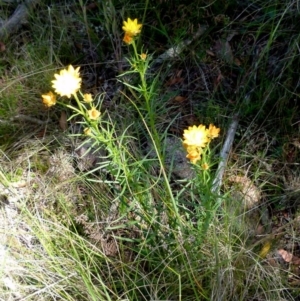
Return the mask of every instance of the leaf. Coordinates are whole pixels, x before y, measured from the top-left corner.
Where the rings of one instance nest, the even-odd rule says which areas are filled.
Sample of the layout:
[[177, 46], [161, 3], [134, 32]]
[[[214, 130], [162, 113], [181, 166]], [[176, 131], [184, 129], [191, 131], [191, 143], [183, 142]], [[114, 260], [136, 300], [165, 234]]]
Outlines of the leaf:
[[89, 4], [86, 6], [86, 9], [87, 11], [92, 10], [98, 8], [98, 6], [96, 2], [93, 2]]
[[174, 100], [175, 103], [180, 103], [184, 102], [187, 98], [188, 97], [181, 96], [179, 95], [175, 97]]
[[217, 40], [214, 46], [214, 49], [213, 49], [217, 57], [225, 61], [230, 64], [234, 63], [234, 58], [231, 47], [228, 41], [226, 40], [218, 39], [220, 40]]
[[0, 52], [4, 52], [6, 49], [6, 47], [4, 43], [0, 41]]
[[176, 75], [174, 75], [166, 82], [165, 86], [169, 87], [180, 83], [183, 82], [184, 78], [181, 77], [182, 71], [184, 70], [177, 70], [175, 74]]
[[259, 251], [259, 255], [261, 258], [265, 258], [269, 252], [271, 248], [271, 244], [272, 245], [270, 241], [266, 241], [268, 242], [265, 242], [260, 252]]
[[214, 57], [215, 57], [215, 56], [214, 52], [210, 50], [206, 50], [206, 53], [211, 56]]
[[300, 265], [300, 258], [287, 251], [286, 251], [283, 249], [279, 249], [277, 252], [282, 258], [285, 262], [290, 263], [297, 265]]
[[65, 131], [67, 130], [67, 116], [65, 111], [62, 111], [61, 114], [59, 121], [59, 125], [62, 130]]

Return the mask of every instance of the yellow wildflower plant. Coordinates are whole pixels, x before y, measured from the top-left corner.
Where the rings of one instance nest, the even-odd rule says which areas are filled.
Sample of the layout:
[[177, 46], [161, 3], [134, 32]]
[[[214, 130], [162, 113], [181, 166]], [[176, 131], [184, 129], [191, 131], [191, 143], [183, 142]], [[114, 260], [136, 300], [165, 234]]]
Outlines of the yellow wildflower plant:
[[[194, 164], [201, 158], [201, 154], [204, 153], [205, 155], [205, 148], [207, 147], [211, 140], [219, 136], [220, 129], [211, 124], [206, 129], [205, 125], [200, 124], [199, 126], [191, 126], [186, 130], [184, 130], [183, 139], [183, 145], [188, 153], [186, 157]], [[209, 167], [206, 162], [202, 166], [204, 170], [207, 170]]]
[[82, 80], [80, 76], [79, 71], [80, 67], [76, 68], [76, 69], [71, 65], [69, 65], [68, 69], [64, 69], [59, 72], [59, 74], [54, 74], [55, 80], [52, 81], [52, 86], [55, 90], [56, 93], [61, 96], [65, 96], [69, 98], [73, 95], [80, 89]]
[[42, 96], [42, 101], [45, 106], [48, 107], [54, 106], [56, 103], [56, 97], [54, 93], [50, 91], [51, 92], [49, 92], [40, 96]]
[[207, 134], [208, 134], [208, 130], [206, 129], [205, 125], [199, 125], [198, 127], [194, 125], [195, 126], [191, 126], [186, 130], [184, 130], [184, 134], [183, 135], [184, 139], [183, 144], [185, 147], [190, 146], [195, 146], [197, 147], [204, 148], [209, 141]]
[[129, 18], [128, 17], [127, 21], [123, 21], [123, 26], [122, 28], [125, 33], [125, 36], [131, 36], [131, 37], [135, 36], [141, 32], [142, 24], [138, 24], [138, 20], [136, 19], [132, 20]]
[[83, 96], [83, 98], [84, 102], [89, 103], [91, 103], [93, 100], [92, 94], [88, 93], [85, 93]]
[[92, 109], [87, 111], [88, 115], [91, 121], [92, 120], [97, 120], [100, 116], [101, 113], [97, 109], [93, 107]]

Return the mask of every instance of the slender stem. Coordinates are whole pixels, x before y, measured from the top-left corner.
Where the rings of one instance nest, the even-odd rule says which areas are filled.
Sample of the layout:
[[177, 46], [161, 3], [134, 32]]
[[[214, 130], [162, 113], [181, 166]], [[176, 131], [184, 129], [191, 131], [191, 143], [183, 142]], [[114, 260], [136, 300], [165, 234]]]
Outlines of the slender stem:
[[[134, 54], [136, 67], [140, 77], [141, 83], [141, 88], [140, 90], [143, 97], [145, 101], [146, 109], [149, 116], [149, 118], [150, 128], [156, 145], [159, 145], [159, 136], [156, 129], [155, 124], [155, 115], [153, 112], [151, 105], [152, 95], [149, 91], [146, 79], [147, 66], [148, 66], [140, 57], [137, 51], [137, 49], [135, 41], [133, 41], [132, 45], [134, 50]], [[158, 149], [159, 154], [158, 154], [160, 157], [160, 149]]]

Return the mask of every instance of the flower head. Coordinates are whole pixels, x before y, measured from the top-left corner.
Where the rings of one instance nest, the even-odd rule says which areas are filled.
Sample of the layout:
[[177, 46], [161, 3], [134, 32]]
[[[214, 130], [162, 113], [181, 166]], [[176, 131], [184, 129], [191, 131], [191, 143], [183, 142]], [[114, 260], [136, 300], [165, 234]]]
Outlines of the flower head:
[[61, 96], [67, 96], [69, 99], [73, 93], [74, 94], [80, 89], [82, 80], [80, 77], [79, 70], [80, 67], [74, 69], [73, 65], [69, 65], [68, 69], [64, 69], [59, 72], [60, 73], [54, 75], [56, 79], [52, 81], [53, 85], [52, 86], [55, 90], [55, 92]]
[[140, 53], [140, 57], [144, 62], [146, 60], [147, 56], [147, 54], [146, 53], [142, 53], [141, 55]]
[[84, 134], [88, 136], [92, 134], [92, 132], [91, 128], [86, 128], [83, 130]]
[[200, 148], [204, 148], [209, 141], [208, 136], [207, 138], [208, 131], [204, 125], [199, 125], [198, 127], [194, 125], [195, 126], [191, 126], [186, 130], [184, 130], [184, 134], [183, 135], [184, 139], [183, 144], [185, 147], [190, 146], [194, 146]]
[[56, 97], [53, 92], [52, 93], [51, 91], [43, 95], [40, 96], [42, 96], [42, 100], [45, 106], [50, 107], [56, 104]]
[[138, 24], [138, 20], [136, 19], [132, 20], [129, 18], [128, 17], [127, 21], [123, 21], [123, 26], [122, 28], [124, 32], [125, 30], [125, 36], [128, 35], [132, 37], [135, 36], [141, 32], [141, 30], [142, 24]]
[[187, 145], [189, 146], [185, 146], [187, 152], [196, 156], [197, 154], [201, 154], [202, 152], [202, 148], [192, 145]]
[[88, 113], [89, 118], [92, 120], [97, 120], [100, 116], [101, 113], [95, 108], [93, 107], [92, 109], [87, 111]]
[[217, 138], [219, 136], [220, 128], [215, 127], [213, 124], [210, 124], [208, 130], [208, 137], [211, 139]]
[[87, 93], [83, 95], [84, 101], [84, 102], [89, 103], [91, 103], [93, 100], [92, 94], [88, 93]]
[[186, 157], [187, 158], [191, 161], [191, 163], [195, 164], [198, 160], [200, 160], [201, 153], [201, 149], [195, 148], [189, 148], [187, 151], [188, 153]]
[[133, 42], [133, 37], [132, 36], [127, 34], [126, 32], [125, 35], [123, 39], [124, 42], [129, 45]]
[[188, 154], [187, 155], [186, 157], [192, 162], [190, 163], [194, 163], [194, 164], [199, 160], [203, 150], [201, 147], [199, 147], [192, 145], [185, 145], [186, 150]]
[[205, 161], [202, 165], [202, 169], [204, 170], [208, 170], [209, 168], [209, 166]]

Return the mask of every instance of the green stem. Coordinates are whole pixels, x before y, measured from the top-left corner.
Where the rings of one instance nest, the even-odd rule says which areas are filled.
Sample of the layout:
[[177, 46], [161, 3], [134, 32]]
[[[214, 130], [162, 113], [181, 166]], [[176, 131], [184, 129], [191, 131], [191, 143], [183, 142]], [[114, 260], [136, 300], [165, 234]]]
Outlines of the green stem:
[[135, 60], [138, 64], [137, 69], [140, 77], [141, 85], [141, 92], [145, 101], [146, 109], [149, 116], [150, 129], [153, 134], [155, 142], [157, 145], [159, 142], [159, 136], [156, 129], [155, 122], [155, 113], [153, 113], [153, 110], [151, 105], [152, 99], [152, 95], [149, 91], [146, 78], [146, 75], [148, 64], [141, 60], [140, 55], [138, 54], [136, 45], [134, 40], [133, 45]]

